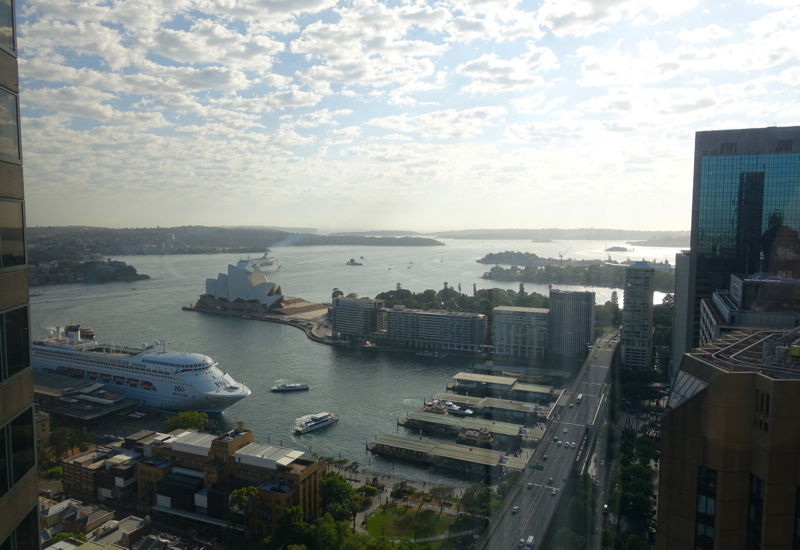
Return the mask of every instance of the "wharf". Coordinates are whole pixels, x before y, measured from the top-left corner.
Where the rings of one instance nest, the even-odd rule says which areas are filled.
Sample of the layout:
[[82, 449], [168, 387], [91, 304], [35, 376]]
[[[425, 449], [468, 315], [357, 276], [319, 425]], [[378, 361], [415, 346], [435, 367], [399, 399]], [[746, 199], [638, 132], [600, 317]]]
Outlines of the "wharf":
[[409, 438], [393, 435], [382, 435], [367, 446], [368, 450], [373, 453], [436, 466], [489, 477], [497, 477], [509, 459], [502, 452], [445, 442], [434, 444]]
[[516, 378], [508, 376], [498, 376], [472, 373], [468, 372], [461, 372], [453, 376], [454, 381], [446, 386], [448, 391], [458, 394], [479, 397], [494, 397], [502, 400], [509, 398], [526, 402], [539, 401], [548, 401], [553, 398], [554, 390], [552, 386], [522, 383]]
[[447, 415], [420, 411], [414, 411], [397, 423], [404, 427], [449, 434], [457, 434], [463, 429], [478, 430], [485, 429], [490, 431], [499, 444], [508, 446], [521, 443], [522, 437], [526, 435], [526, 430], [519, 425], [476, 418], [458, 418]]
[[432, 400], [449, 401], [459, 406], [465, 406], [487, 418], [496, 418], [504, 421], [528, 425], [537, 421], [541, 418], [546, 418], [550, 411], [550, 405], [537, 405], [533, 403], [505, 399], [472, 397], [449, 393], [438, 393], [432, 397]]

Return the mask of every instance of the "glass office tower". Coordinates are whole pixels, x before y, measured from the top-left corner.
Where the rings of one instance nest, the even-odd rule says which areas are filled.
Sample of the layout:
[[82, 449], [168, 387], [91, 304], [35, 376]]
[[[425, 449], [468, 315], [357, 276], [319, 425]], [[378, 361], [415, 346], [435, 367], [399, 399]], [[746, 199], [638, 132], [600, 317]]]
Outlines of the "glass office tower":
[[37, 483], [33, 404], [33, 377], [30, 358], [28, 295], [28, 275], [24, 231], [25, 213], [19, 116], [19, 92], [14, 7], [14, 0], [0, 0], [0, 550], [30, 550], [39, 548], [39, 527], [37, 507]]
[[[771, 128], [698, 132], [696, 136], [694, 176], [689, 296], [686, 297], [692, 305], [693, 318], [686, 322], [685, 349], [672, 351], [675, 358], [699, 343], [700, 300], [710, 297], [715, 290], [728, 288], [731, 274], [782, 273], [800, 278], [800, 138], [800, 127]], [[676, 296], [676, 302], [683, 297]]]

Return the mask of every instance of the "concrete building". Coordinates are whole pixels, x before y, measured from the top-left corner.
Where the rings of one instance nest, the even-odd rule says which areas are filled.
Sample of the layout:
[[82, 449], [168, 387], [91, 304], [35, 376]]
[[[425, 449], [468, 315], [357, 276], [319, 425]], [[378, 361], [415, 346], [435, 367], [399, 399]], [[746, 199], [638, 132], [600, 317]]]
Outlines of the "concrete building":
[[[695, 142], [691, 245], [688, 292], [686, 299], [691, 307], [691, 314], [687, 320], [691, 340], [684, 348], [672, 351], [675, 357], [700, 343], [701, 299], [711, 299], [714, 290], [726, 290], [732, 274], [775, 273], [779, 271], [800, 273], [800, 256], [793, 252], [798, 246], [800, 223], [800, 126], [697, 132]], [[676, 295], [676, 302], [684, 298]]]
[[653, 303], [655, 270], [647, 262], [638, 262], [626, 267], [625, 271], [622, 333], [621, 337], [622, 351], [622, 364], [626, 369], [637, 370], [649, 368], [652, 364]]
[[519, 359], [542, 359], [546, 355], [547, 347], [547, 337], [549, 309], [500, 306], [494, 309], [494, 315], [492, 335], [495, 355], [502, 355]]
[[331, 310], [332, 332], [334, 338], [364, 337], [378, 331], [378, 322], [379, 310], [384, 307], [384, 301], [365, 298], [356, 299], [340, 298], [333, 298]]
[[757, 327], [794, 328], [800, 326], [800, 280], [767, 275], [731, 275], [730, 290], [719, 290], [713, 293], [711, 300], [701, 299], [701, 313], [700, 344], [706, 344], [740, 327]]
[[657, 550], [710, 550], [797, 549], [800, 520], [800, 393], [799, 330], [740, 329], [683, 356], [662, 421], [658, 497], [658, 529]]
[[587, 348], [594, 340], [595, 316], [595, 292], [575, 291], [566, 291], [551, 288], [549, 295], [548, 353], [568, 357], [576, 357], [586, 352]]
[[3, 328], [0, 335], [0, 548], [22, 550], [38, 548], [38, 530], [36, 452], [34, 421], [33, 377], [31, 368], [28, 271], [25, 241], [25, 209], [20, 127], [16, 29], [14, 24], [15, 0], [0, 2], [0, 324]]
[[63, 477], [62, 482], [64, 492], [67, 496], [90, 501], [107, 501], [117, 503], [133, 503], [136, 499], [138, 478], [137, 473], [137, 465], [142, 459], [142, 454], [132, 449], [126, 449], [120, 446], [115, 448], [111, 447], [99, 447], [62, 460]]
[[252, 486], [258, 489], [260, 497], [258, 512], [253, 518], [253, 528], [260, 537], [272, 535], [288, 507], [301, 506], [305, 520], [309, 521], [321, 515], [321, 492], [320, 483], [328, 470], [324, 463], [302, 457], [304, 452], [255, 442], [251, 431], [244, 429], [241, 421], [236, 429], [219, 436], [191, 431], [175, 435], [163, 435], [144, 447], [145, 455], [151, 458], [138, 464], [139, 476], [139, 504], [152, 505], [155, 512], [176, 516], [224, 527], [229, 525], [228, 511], [231, 494], [238, 488]]
[[378, 333], [375, 338], [391, 345], [399, 345], [423, 349], [483, 351], [486, 341], [487, 320], [485, 315], [476, 313], [451, 312], [442, 310], [407, 309], [403, 306], [395, 306], [391, 309], [383, 307], [380, 311]]

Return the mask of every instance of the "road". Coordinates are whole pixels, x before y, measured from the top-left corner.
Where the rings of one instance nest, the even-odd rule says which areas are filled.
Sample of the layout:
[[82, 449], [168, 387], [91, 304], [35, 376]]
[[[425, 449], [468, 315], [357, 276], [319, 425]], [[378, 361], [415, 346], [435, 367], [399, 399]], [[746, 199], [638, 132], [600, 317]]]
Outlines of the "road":
[[[569, 405], [558, 407], [555, 412], [561, 416], [551, 421], [545, 434], [528, 463], [542, 465], [544, 470], [527, 469], [521, 474], [521, 479], [505, 500], [476, 546], [476, 550], [499, 550], [516, 548], [518, 541], [533, 534], [536, 542], [533, 548], [538, 548], [560, 498], [565, 482], [576, 462], [582, 443], [590, 441], [586, 426], [595, 422], [594, 418], [605, 392], [615, 347], [619, 341], [619, 332], [612, 332], [598, 340], [594, 349], [578, 374], [567, 395]], [[558, 446], [553, 437], [563, 442], [577, 443], [575, 449], [564, 445]], [[576, 404], [576, 399], [579, 394], [583, 395], [582, 404]], [[511, 511], [514, 506], [519, 506], [519, 512], [513, 515]], [[581, 456], [581, 463], [585, 460], [586, 450]], [[558, 489], [557, 494], [552, 494], [553, 489]]]

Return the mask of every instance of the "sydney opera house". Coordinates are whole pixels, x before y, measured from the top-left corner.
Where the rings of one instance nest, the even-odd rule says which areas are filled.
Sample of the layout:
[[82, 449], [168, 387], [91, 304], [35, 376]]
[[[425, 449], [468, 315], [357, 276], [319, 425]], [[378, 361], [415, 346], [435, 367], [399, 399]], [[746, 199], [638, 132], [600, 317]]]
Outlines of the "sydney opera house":
[[206, 279], [206, 294], [201, 297], [201, 301], [207, 306], [224, 304], [226, 306], [252, 307], [257, 308], [284, 308], [284, 298], [280, 285], [268, 281], [265, 275], [256, 267], [251, 275], [244, 270], [228, 264], [227, 274], [219, 273], [216, 279], [212, 278]]

